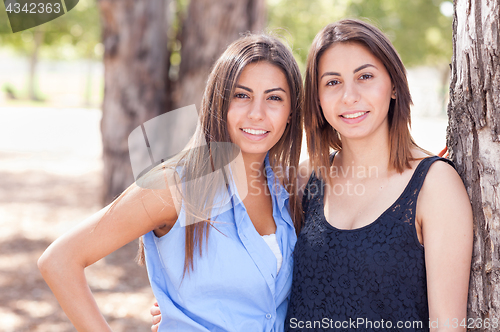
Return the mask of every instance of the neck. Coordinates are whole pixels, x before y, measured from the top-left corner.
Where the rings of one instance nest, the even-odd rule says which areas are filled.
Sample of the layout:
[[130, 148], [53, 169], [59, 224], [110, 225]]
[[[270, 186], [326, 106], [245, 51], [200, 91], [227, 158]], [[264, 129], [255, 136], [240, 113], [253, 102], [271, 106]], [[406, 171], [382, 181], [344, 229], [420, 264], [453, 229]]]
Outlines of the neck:
[[245, 170], [248, 189], [248, 194], [253, 193], [254, 190], [262, 190], [258, 188], [263, 186], [262, 185], [266, 183], [266, 178], [264, 170], [266, 154], [243, 154], [243, 159]]
[[358, 139], [352, 139], [342, 138], [342, 149], [335, 164], [336, 165], [344, 169], [353, 168], [357, 170], [365, 170], [367, 174], [370, 171], [377, 172], [377, 176], [382, 176], [388, 173], [389, 169], [389, 161], [390, 153], [388, 127], [387, 130], [381, 130], [366, 138]]

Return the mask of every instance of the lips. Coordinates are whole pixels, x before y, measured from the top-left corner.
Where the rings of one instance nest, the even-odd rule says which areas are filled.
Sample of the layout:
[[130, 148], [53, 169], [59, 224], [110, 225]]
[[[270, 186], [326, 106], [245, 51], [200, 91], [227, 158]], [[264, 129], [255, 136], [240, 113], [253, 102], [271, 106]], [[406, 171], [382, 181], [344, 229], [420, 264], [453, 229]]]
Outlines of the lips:
[[243, 128], [241, 130], [246, 133], [254, 135], [262, 135], [267, 133], [269, 131], [259, 129]]
[[346, 119], [355, 119], [360, 117], [368, 113], [368, 111], [358, 111], [360, 112], [351, 113], [347, 113], [340, 115], [342, 117]]
[[345, 123], [351, 125], [357, 124], [361, 122], [367, 117], [370, 112], [368, 111], [354, 111], [352, 112], [347, 112], [339, 116], [342, 120]]
[[267, 131], [262, 129], [244, 128], [240, 128], [240, 129], [245, 137], [250, 140], [254, 141], [258, 141], [263, 139], [269, 135], [270, 131]]

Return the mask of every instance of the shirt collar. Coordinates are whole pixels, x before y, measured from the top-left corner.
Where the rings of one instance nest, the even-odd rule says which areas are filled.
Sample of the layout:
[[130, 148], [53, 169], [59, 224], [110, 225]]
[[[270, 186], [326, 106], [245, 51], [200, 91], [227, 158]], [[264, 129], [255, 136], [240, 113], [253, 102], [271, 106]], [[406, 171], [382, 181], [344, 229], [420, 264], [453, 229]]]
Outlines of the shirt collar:
[[280, 211], [283, 215], [283, 210], [285, 206], [286, 202], [289, 198], [289, 194], [283, 186], [279, 181], [274, 172], [270, 164], [269, 159], [269, 152], [268, 152], [265, 159], [265, 169], [267, 178], [268, 186], [274, 197], [276, 197]]

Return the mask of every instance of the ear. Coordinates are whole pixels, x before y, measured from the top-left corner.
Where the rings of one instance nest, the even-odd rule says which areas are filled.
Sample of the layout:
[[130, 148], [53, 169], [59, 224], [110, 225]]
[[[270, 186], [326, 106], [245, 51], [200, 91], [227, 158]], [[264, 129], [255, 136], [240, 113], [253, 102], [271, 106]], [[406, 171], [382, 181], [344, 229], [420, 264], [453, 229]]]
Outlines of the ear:
[[393, 86], [391, 95], [391, 99], [396, 99], [396, 90], [394, 86]]

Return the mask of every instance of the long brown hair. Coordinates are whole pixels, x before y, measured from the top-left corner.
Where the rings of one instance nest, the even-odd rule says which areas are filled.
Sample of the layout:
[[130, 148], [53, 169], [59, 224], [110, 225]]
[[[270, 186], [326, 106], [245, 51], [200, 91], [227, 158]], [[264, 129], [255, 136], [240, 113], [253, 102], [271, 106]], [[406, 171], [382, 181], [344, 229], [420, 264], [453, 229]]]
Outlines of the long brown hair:
[[[300, 203], [295, 194], [296, 188], [296, 172], [300, 156], [303, 124], [302, 112], [303, 98], [302, 80], [299, 68], [290, 50], [276, 38], [265, 34], [249, 34], [232, 43], [215, 63], [209, 76], [203, 96], [199, 113], [200, 124], [192, 141], [193, 146], [199, 147], [206, 144], [208, 153], [202, 149], [190, 149], [174, 161], [168, 161], [152, 170], [153, 173], [167, 167], [182, 166], [182, 177], [199, 181], [206, 181], [205, 175], [229, 162], [233, 153], [223, 153], [215, 151], [210, 147], [218, 145], [210, 143], [231, 142], [227, 126], [227, 113], [238, 80], [243, 70], [248, 64], [260, 61], [265, 61], [280, 68], [285, 76], [290, 90], [291, 106], [291, 116], [282, 137], [269, 152], [269, 161], [272, 168], [277, 177], [290, 194], [290, 214], [296, 226], [302, 216]], [[207, 242], [209, 231], [215, 221], [206, 219], [206, 212], [200, 213], [200, 207], [211, 209], [217, 189], [205, 182], [182, 188], [183, 202], [186, 214], [185, 229], [185, 251], [184, 274], [194, 269], [194, 256], [196, 251], [202, 256], [203, 241]], [[141, 242], [139, 261], [143, 260], [143, 247]]]
[[330, 149], [341, 150], [342, 144], [339, 134], [328, 122], [324, 116], [319, 102], [318, 87], [318, 70], [319, 60], [325, 51], [337, 43], [358, 43], [367, 47], [384, 65], [388, 72], [396, 92], [396, 99], [391, 99], [388, 114], [390, 155], [388, 164], [400, 173], [411, 167], [409, 162], [413, 160], [411, 152], [411, 147], [418, 147], [411, 136], [409, 129], [411, 124], [410, 109], [412, 102], [406, 75], [406, 70], [397, 52], [387, 37], [376, 27], [363, 21], [352, 19], [345, 19], [328, 25], [317, 34], [313, 42], [308, 55], [305, 82], [305, 113], [304, 117], [305, 128], [310, 128], [306, 132], [308, 151], [312, 167], [323, 177], [327, 178], [325, 173], [330, 165], [329, 155]]

